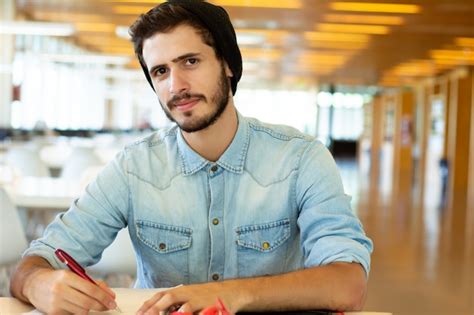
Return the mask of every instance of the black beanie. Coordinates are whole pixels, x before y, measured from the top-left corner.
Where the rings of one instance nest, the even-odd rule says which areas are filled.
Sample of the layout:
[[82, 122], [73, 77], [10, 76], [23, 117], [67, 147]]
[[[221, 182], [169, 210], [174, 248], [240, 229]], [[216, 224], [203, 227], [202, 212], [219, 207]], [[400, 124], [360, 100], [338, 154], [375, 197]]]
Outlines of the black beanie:
[[[179, 6], [190, 12], [192, 14], [209, 30], [214, 40], [216, 50], [224, 59], [232, 72], [233, 76], [231, 78], [231, 87], [233, 95], [235, 95], [237, 86], [242, 74], [242, 57], [237, 42], [235, 31], [232, 25], [228, 14], [223, 8], [201, 0], [170, 0], [159, 5], [166, 5], [166, 3]], [[144, 69], [145, 75], [153, 89], [153, 85], [151, 79], [145, 67]]]

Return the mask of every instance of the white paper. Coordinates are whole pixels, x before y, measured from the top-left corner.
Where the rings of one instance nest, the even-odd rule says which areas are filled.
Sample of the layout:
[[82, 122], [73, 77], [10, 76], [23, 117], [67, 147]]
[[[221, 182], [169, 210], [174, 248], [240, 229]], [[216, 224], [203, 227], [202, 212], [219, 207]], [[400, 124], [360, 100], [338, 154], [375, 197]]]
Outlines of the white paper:
[[[111, 289], [116, 293], [116, 302], [123, 313], [113, 310], [102, 312], [91, 312], [88, 314], [135, 314], [144, 302], [149, 299], [158, 292], [165, 290], [166, 289], [141, 289], [119, 288], [115, 288]], [[33, 314], [42, 314], [39, 310], [34, 310], [27, 313], [21, 313], [30, 315]]]

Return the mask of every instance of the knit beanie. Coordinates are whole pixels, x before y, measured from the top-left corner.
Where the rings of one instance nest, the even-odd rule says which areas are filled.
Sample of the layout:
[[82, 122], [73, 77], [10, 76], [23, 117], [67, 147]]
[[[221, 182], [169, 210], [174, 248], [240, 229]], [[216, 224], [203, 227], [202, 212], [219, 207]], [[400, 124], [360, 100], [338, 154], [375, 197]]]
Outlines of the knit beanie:
[[[168, 0], [169, 4], [182, 7], [193, 15], [210, 31], [215, 43], [215, 48], [219, 54], [219, 55], [223, 57], [232, 72], [233, 76], [231, 78], [231, 87], [233, 95], [235, 95], [237, 86], [242, 74], [242, 58], [240, 50], [238, 46], [235, 31], [232, 25], [228, 14], [223, 8], [201, 0]], [[145, 68], [144, 71], [147, 78], [153, 89], [152, 81], [148, 73]], [[166, 4], [166, 2], [159, 5], [160, 6]]]

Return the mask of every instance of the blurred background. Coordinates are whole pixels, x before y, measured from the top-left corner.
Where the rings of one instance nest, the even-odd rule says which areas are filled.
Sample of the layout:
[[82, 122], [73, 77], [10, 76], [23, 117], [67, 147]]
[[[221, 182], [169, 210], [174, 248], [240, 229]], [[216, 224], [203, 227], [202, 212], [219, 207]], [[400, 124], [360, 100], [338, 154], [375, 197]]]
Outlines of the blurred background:
[[[238, 110], [244, 115], [256, 117], [265, 122], [287, 124], [318, 138], [331, 150], [339, 166], [347, 194], [352, 196], [353, 207], [375, 245], [365, 310], [409, 314], [474, 314], [474, 61], [474, 2], [469, 0], [387, 1], [270, 0], [215, 0], [210, 2], [225, 7], [234, 23], [244, 60], [244, 71], [235, 99]], [[163, 1], [149, 0], [0, 0], [0, 138], [1, 258], [0, 295], [8, 295], [8, 279], [14, 265], [27, 242], [41, 234], [45, 226], [58, 211], [65, 210], [103, 166], [125, 145], [169, 124], [141, 71], [129, 39], [128, 28], [137, 16]], [[133, 254], [123, 258], [128, 235], [121, 233], [117, 241], [118, 255], [111, 246], [105, 258], [90, 270], [116, 287], [132, 285], [135, 274]]]

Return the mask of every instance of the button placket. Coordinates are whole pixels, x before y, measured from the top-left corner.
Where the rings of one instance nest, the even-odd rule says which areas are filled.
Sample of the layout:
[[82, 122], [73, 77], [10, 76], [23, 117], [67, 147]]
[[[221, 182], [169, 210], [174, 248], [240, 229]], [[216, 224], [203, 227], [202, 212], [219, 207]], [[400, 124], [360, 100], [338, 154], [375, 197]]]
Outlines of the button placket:
[[224, 179], [224, 172], [220, 172], [218, 164], [213, 164], [208, 170], [208, 179], [210, 195], [209, 214], [208, 220], [210, 237], [210, 256], [208, 274], [208, 281], [217, 281], [222, 278], [224, 274], [225, 252], [225, 246], [224, 225], [221, 221], [223, 217], [225, 184]]

